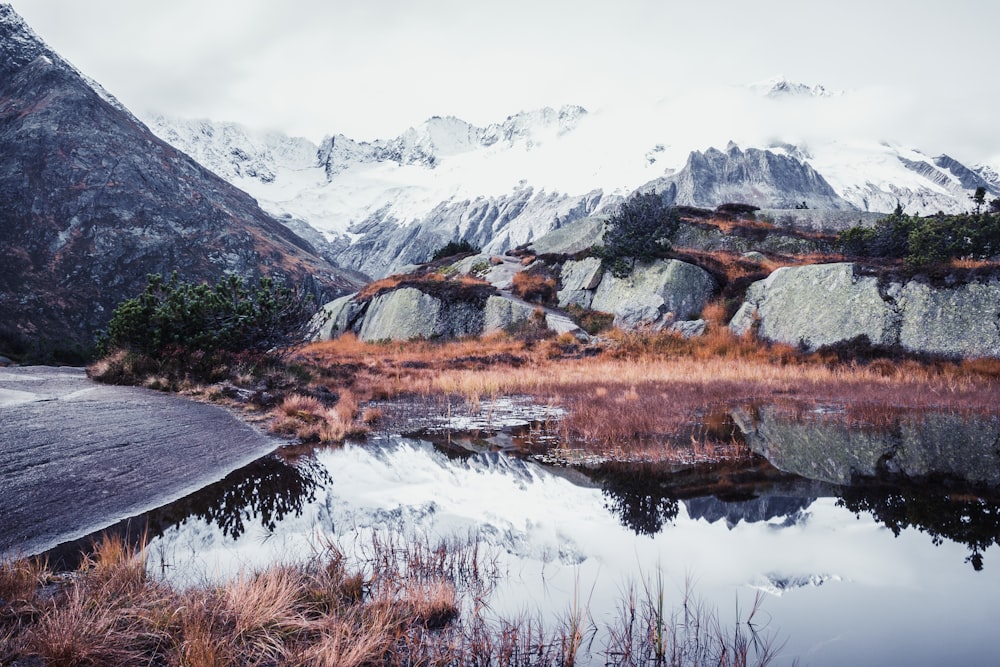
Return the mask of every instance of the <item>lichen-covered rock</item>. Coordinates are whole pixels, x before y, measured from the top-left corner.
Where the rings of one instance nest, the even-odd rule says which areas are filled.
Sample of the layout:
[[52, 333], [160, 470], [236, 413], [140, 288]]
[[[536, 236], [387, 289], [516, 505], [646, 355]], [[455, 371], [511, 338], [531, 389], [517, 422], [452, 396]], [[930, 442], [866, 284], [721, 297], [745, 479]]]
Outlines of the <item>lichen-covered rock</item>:
[[592, 216], [576, 220], [558, 229], [550, 231], [533, 242], [531, 248], [537, 254], [574, 254], [586, 250], [594, 245], [602, 243], [604, 232], [604, 226], [608, 216]]
[[898, 343], [908, 350], [958, 357], [1000, 357], [1000, 281], [995, 279], [988, 282], [975, 282], [951, 288], [938, 288], [913, 280], [903, 285], [899, 302], [903, 313]]
[[562, 309], [574, 305], [584, 308], [590, 308], [594, 293], [600, 282], [603, 274], [601, 260], [594, 257], [589, 257], [578, 261], [568, 261], [564, 263], [561, 272], [562, 289], [557, 293], [558, 303]]
[[706, 319], [698, 319], [696, 320], [687, 320], [675, 322], [669, 326], [670, 331], [676, 332], [686, 338], [690, 338], [700, 336], [705, 332], [707, 325]]
[[730, 323], [731, 329], [740, 336], [757, 323], [758, 333], [764, 339], [802, 346], [812, 349], [866, 335], [873, 344], [892, 345], [898, 340], [900, 314], [889, 293], [884, 297], [874, 276], [856, 276], [851, 263], [837, 263], [779, 268], [764, 280], [754, 283], [748, 288], [745, 301]]
[[486, 302], [483, 332], [488, 333], [501, 330], [507, 330], [516, 325], [531, 318], [534, 313], [534, 308], [529, 304], [502, 296], [490, 296]]
[[446, 304], [441, 300], [412, 287], [405, 287], [373, 297], [359, 332], [360, 339], [367, 341], [392, 340], [408, 340], [420, 338], [458, 337], [482, 334], [484, 315], [483, 308], [471, 303], [458, 301]]
[[730, 328], [739, 335], [756, 326], [758, 336], [767, 340], [799, 345], [812, 349], [865, 336], [872, 344], [889, 347], [897, 346], [912, 352], [958, 357], [1000, 357], [1000, 279], [979, 280], [939, 288], [920, 278], [880, 283], [877, 277], [858, 275], [851, 263], [782, 267], [749, 287], [744, 302], [730, 323]]
[[353, 324], [363, 307], [353, 299], [358, 294], [354, 293], [339, 298], [325, 304], [309, 323], [308, 330], [310, 339], [314, 341], [329, 340], [348, 330]]
[[699, 314], [716, 290], [716, 283], [710, 274], [700, 267], [677, 260], [662, 260], [646, 264], [638, 264], [631, 275], [625, 278], [617, 278], [610, 272], [605, 272], [591, 303], [591, 310], [613, 313], [617, 316], [627, 310], [634, 311], [636, 303], [651, 304], [654, 296], [662, 300], [662, 305], [657, 306], [658, 320], [671, 312], [673, 319], [688, 319]]
[[674, 321], [674, 314], [668, 310], [662, 297], [655, 294], [638, 294], [618, 304], [613, 322], [614, 327], [625, 330], [648, 328], [654, 330], [659, 330]]

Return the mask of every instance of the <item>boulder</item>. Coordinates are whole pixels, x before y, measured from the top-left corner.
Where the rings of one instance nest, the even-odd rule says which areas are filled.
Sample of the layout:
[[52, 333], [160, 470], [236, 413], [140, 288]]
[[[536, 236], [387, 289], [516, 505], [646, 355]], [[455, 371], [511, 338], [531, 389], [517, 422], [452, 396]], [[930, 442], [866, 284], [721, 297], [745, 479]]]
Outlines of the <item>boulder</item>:
[[705, 332], [707, 325], [706, 319], [698, 319], [696, 320], [687, 320], [675, 322], [669, 326], [670, 330], [680, 334], [686, 338], [690, 338], [700, 336]]
[[899, 302], [903, 313], [899, 339], [900, 345], [909, 350], [955, 357], [1000, 357], [1000, 280], [994, 279], [988, 282], [975, 282], [951, 288], [936, 288], [924, 283], [912, 280], [903, 285]]
[[758, 335], [767, 340], [803, 346], [809, 350], [866, 335], [873, 344], [893, 345], [898, 337], [900, 316], [890, 294], [883, 295], [874, 276], [856, 276], [851, 263], [836, 263], [779, 268], [764, 280], [753, 283], [748, 289], [744, 303], [730, 322], [731, 329], [740, 336], [758, 323]]
[[442, 300], [411, 287], [405, 287], [373, 297], [359, 331], [360, 339], [367, 341], [392, 340], [407, 340], [419, 338], [456, 337], [477, 335], [483, 332], [484, 310], [472, 303], [458, 302], [445, 304]]
[[358, 294], [354, 293], [339, 298], [325, 304], [313, 318], [308, 326], [309, 339], [313, 341], [329, 340], [346, 331], [354, 324], [358, 314], [363, 310], [363, 305], [356, 303], [353, 298]]
[[[596, 290], [590, 306], [592, 310], [613, 313], [618, 317], [628, 312], [635, 313], [638, 303], [647, 308], [648, 316], [653, 317], [653, 307], [659, 314], [652, 320], [645, 323], [654, 325], [670, 312], [674, 319], [688, 319], [699, 314], [712, 296], [717, 286], [711, 275], [702, 268], [677, 260], [660, 260], [650, 263], [638, 264], [630, 276], [618, 279], [610, 272], [605, 272]], [[657, 297], [662, 303], [656, 301]]]
[[557, 294], [559, 308], [565, 308], [574, 305], [584, 308], [590, 308], [594, 293], [593, 292], [599, 285], [603, 275], [601, 259], [589, 257], [578, 261], [568, 261], [564, 263], [561, 272], [561, 280], [562, 288]]
[[997, 277], [938, 288], [921, 278], [880, 283], [875, 276], [858, 275], [852, 263], [782, 267], [749, 287], [744, 302], [730, 323], [730, 328], [739, 335], [756, 326], [758, 335], [764, 339], [798, 345], [812, 349], [865, 336], [872, 344], [890, 347], [897, 346], [911, 352], [957, 357], [1000, 357], [1000, 281]]
[[509, 329], [515, 325], [531, 318], [534, 314], [535, 309], [529, 304], [503, 296], [490, 296], [486, 302], [484, 318], [484, 334], [496, 331]]
[[619, 329], [630, 330], [642, 328], [648, 328], [658, 330], [674, 322], [674, 315], [666, 307], [663, 298], [655, 294], [638, 294], [620, 303], [616, 307], [613, 325]]
[[546, 234], [534, 241], [531, 245], [532, 251], [536, 254], [575, 254], [588, 249], [594, 245], [602, 242], [604, 233], [604, 226], [607, 216], [591, 216], [576, 220]]

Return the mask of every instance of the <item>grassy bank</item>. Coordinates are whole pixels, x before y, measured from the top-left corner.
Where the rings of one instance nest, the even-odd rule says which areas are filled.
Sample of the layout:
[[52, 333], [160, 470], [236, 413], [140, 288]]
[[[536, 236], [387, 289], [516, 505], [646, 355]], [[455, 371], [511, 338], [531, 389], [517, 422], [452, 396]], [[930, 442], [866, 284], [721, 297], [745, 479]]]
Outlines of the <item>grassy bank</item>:
[[732, 434], [721, 426], [719, 414], [734, 405], [773, 403], [793, 415], [832, 405], [853, 425], [878, 427], [906, 411], [941, 411], [964, 414], [993, 412], [1000, 403], [1000, 361], [982, 360], [960, 362], [881, 358], [857, 358], [842, 350], [805, 353], [788, 346], [770, 345], [735, 335], [716, 322], [705, 336], [689, 339], [670, 333], [613, 333], [599, 345], [584, 346], [569, 338], [554, 338], [532, 344], [503, 336], [471, 341], [367, 344], [349, 335], [300, 349], [295, 359], [312, 370], [318, 383], [347, 392], [357, 404], [417, 396], [429, 401], [459, 398], [474, 404], [507, 395], [528, 395], [541, 404], [560, 408], [566, 415], [554, 425], [562, 442], [602, 453], [668, 457], [677, 444], [727, 445]]

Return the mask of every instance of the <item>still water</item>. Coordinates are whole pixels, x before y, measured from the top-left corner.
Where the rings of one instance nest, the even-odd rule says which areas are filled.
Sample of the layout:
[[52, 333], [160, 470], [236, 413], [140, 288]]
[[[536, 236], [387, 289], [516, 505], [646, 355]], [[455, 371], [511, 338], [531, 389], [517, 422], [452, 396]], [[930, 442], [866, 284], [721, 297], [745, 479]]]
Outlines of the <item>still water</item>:
[[[776, 664], [841, 665], [1000, 665], [1000, 502], [991, 489], [944, 479], [914, 484], [898, 478], [845, 485], [825, 473], [812, 479], [779, 471], [758, 456], [736, 463], [682, 467], [643, 465], [574, 468], [547, 466], [497, 451], [463, 451], [412, 438], [386, 436], [358, 445], [313, 450], [294, 457], [270, 456], [185, 499], [136, 520], [153, 535], [149, 550], [151, 565], [181, 584], [228, 577], [244, 569], [308, 557], [329, 540], [348, 553], [363, 553], [375, 535], [479, 542], [495, 561], [500, 577], [489, 603], [497, 615], [563, 618], [571, 607], [584, 610], [593, 628], [616, 615], [625, 590], [661, 581], [669, 604], [682, 605], [685, 589], [717, 611], [723, 624], [743, 616], [761, 590], [764, 606], [756, 618], [761, 630], [785, 645]], [[987, 459], [971, 467], [996, 465]]]

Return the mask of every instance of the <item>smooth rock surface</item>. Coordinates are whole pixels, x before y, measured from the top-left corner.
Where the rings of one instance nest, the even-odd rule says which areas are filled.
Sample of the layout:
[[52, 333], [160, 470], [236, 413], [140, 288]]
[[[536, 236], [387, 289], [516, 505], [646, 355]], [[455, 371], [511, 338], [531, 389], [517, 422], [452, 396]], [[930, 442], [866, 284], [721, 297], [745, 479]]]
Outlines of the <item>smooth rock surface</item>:
[[763, 338], [813, 349], [864, 335], [874, 344], [891, 345], [898, 337], [899, 315], [895, 308], [882, 297], [876, 277], [856, 276], [850, 262], [779, 268], [764, 280], [754, 283], [748, 288], [745, 301], [729, 325], [740, 336], [759, 321], [758, 334]]
[[625, 278], [617, 278], [610, 272], [605, 272], [591, 303], [591, 310], [617, 314], [625, 308], [632, 310], [636, 302], [648, 303], [651, 297], [658, 297], [664, 303], [658, 309], [661, 316], [672, 312], [674, 319], [689, 319], [698, 315], [712, 296], [716, 288], [716, 283], [709, 273], [699, 267], [677, 260], [663, 260], [645, 264], [637, 264], [632, 274]]
[[324, 305], [311, 321], [308, 327], [311, 340], [316, 341], [329, 340], [346, 331], [351, 326], [353, 318], [360, 312], [360, 306], [353, 300], [357, 293], [353, 293], [334, 300]]
[[506, 330], [519, 323], [530, 319], [534, 313], [534, 307], [522, 301], [516, 300], [503, 296], [491, 296], [487, 299], [484, 318], [484, 333]]
[[482, 334], [484, 321], [484, 310], [471, 303], [461, 302], [445, 304], [437, 298], [411, 287], [403, 287], [373, 298], [360, 328], [359, 337], [365, 341], [426, 339], [441, 337], [454, 338]]
[[1000, 357], [1000, 278], [981, 279], [950, 286], [934, 286], [920, 276], [904, 281], [880, 282], [877, 277], [858, 275], [850, 262], [781, 268], [749, 287], [743, 304], [730, 322], [731, 330], [740, 335], [754, 327], [762, 338], [812, 349], [865, 336], [875, 345], [898, 346], [912, 352], [958, 357]]
[[62, 542], [75, 539], [187, 495], [274, 450], [284, 442], [267, 436], [218, 407], [146, 389], [103, 385], [91, 382], [80, 368], [30, 366], [0, 369], [0, 479], [4, 480], [0, 500], [0, 558], [39, 553]]
[[902, 287], [900, 301], [903, 314], [899, 336], [900, 345], [909, 350], [956, 357], [1000, 357], [1000, 281], [994, 280], [986, 283], [970, 283], [952, 288], [937, 288], [912, 280]]

